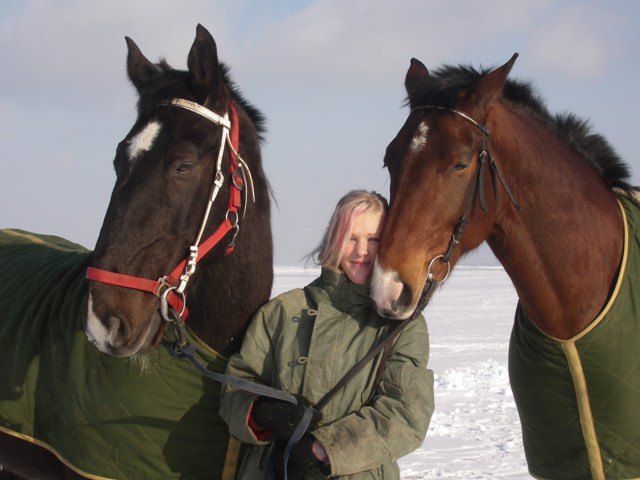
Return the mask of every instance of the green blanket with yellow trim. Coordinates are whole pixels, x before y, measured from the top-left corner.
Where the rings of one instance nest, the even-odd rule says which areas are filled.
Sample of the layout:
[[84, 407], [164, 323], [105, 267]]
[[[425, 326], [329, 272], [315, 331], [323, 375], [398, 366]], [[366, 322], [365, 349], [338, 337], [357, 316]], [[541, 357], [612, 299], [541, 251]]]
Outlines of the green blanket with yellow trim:
[[[38, 235], [16, 230], [0, 230], [0, 422], [0, 431], [43, 445], [76, 471], [92, 478], [135, 479], [209, 479], [234, 478], [238, 443], [230, 440], [226, 425], [218, 415], [220, 385], [204, 378], [187, 362], [171, 358], [164, 348], [158, 349], [142, 362], [112, 357], [101, 353], [88, 341], [83, 329], [82, 308], [87, 284], [84, 277], [91, 253], [82, 247], [57, 237]], [[216, 372], [223, 372], [227, 361], [192, 336], [190, 340], [197, 343], [200, 361]]]
[[530, 473], [539, 479], [625, 479], [640, 478], [640, 209], [628, 199], [620, 198], [626, 220], [625, 237], [625, 251], [618, 279], [608, 304], [596, 320], [584, 331], [570, 340], [562, 341], [546, 336], [529, 320], [522, 308], [518, 307], [510, 344], [509, 361], [510, 380], [522, 426], [524, 446]]

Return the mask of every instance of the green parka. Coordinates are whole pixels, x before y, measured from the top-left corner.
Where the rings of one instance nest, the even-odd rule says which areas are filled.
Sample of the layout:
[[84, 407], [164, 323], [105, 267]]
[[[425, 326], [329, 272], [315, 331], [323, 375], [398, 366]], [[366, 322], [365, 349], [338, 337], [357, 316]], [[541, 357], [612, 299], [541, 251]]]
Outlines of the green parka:
[[[392, 322], [377, 315], [371, 304], [368, 286], [352, 284], [343, 273], [323, 268], [320, 277], [303, 289], [294, 289], [275, 298], [257, 312], [247, 331], [241, 350], [230, 358], [226, 373], [275, 387], [306, 399], [313, 405], [360, 359], [388, 335]], [[379, 355], [344, 387], [321, 411], [322, 419], [311, 433], [323, 446], [329, 456], [332, 477], [354, 479], [399, 479], [398, 459], [422, 445], [434, 407], [432, 371], [427, 369], [429, 348], [427, 327], [422, 315], [406, 327], [396, 340], [373, 395], [372, 389], [381, 359]], [[222, 393], [220, 414], [229, 426], [231, 434], [243, 442], [250, 444], [237, 478], [255, 480], [264, 478], [260, 466], [266, 443], [257, 439], [247, 422], [255, 395], [226, 386]], [[305, 478], [326, 478], [319, 470], [313, 470]]]

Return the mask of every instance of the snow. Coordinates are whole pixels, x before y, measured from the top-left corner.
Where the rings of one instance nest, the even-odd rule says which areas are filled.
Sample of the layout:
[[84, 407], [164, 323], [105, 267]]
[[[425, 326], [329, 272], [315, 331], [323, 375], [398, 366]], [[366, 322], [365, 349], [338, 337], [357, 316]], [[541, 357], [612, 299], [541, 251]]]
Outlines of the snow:
[[[425, 441], [419, 449], [400, 460], [401, 478], [405, 480], [442, 479], [532, 479], [528, 473], [523, 450], [519, 419], [509, 383], [507, 365], [508, 345], [517, 296], [509, 278], [501, 267], [463, 267], [456, 268], [447, 283], [438, 291], [424, 312], [430, 332], [430, 368], [434, 371], [436, 408]], [[304, 269], [293, 267], [276, 267], [273, 295], [308, 284], [320, 273], [318, 269]]]

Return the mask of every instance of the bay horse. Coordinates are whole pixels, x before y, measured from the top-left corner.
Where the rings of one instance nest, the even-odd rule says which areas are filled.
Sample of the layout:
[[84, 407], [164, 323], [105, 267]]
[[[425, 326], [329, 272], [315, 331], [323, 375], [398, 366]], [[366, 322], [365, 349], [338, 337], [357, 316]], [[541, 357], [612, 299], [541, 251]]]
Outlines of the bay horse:
[[424, 290], [433, 293], [462, 256], [486, 241], [512, 280], [519, 299], [509, 350], [510, 381], [521, 421], [525, 452], [530, 473], [537, 478], [562, 479], [640, 478], [640, 328], [640, 216], [637, 204], [629, 199], [638, 193], [629, 184], [629, 170], [606, 140], [573, 114], [552, 115], [529, 83], [507, 79], [518, 54], [499, 68], [478, 70], [468, 66], [445, 66], [433, 72], [413, 58], [404, 80], [410, 112], [402, 128], [388, 146], [383, 160], [390, 174], [390, 210], [387, 216], [372, 280], [372, 298], [381, 315], [398, 319], [409, 318]]
[[[219, 62], [215, 40], [205, 28], [198, 24], [185, 71], [173, 69], [163, 60], [154, 65], [127, 36], [127, 73], [139, 95], [137, 120], [116, 151], [114, 166], [117, 177], [94, 252], [59, 238], [16, 230], [0, 231], [0, 263], [5, 287], [0, 304], [0, 365], [0, 472], [28, 478], [233, 478], [239, 447], [218, 415], [219, 385], [204, 377], [189, 363], [173, 358], [159, 342], [180, 339], [196, 346], [198, 360], [213, 371], [224, 372], [227, 356], [238, 348], [252, 313], [269, 299], [273, 280], [270, 190], [261, 162], [260, 144], [264, 134], [264, 116], [244, 98], [231, 79], [226, 65]], [[172, 329], [185, 317], [187, 327]]]

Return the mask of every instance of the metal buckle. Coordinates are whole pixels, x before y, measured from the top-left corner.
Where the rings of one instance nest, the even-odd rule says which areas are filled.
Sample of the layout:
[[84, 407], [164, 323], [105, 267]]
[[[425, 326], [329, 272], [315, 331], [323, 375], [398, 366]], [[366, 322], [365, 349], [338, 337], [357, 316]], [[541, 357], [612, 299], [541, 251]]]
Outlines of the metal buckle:
[[233, 184], [239, 191], [243, 191], [245, 186], [245, 183], [244, 174], [240, 167], [236, 168], [238, 169], [235, 169], [231, 176], [231, 180]]
[[[228, 248], [234, 247], [240, 228], [239, 225], [239, 216], [237, 211], [233, 210], [227, 210], [225, 218], [231, 225], [234, 232], [232, 239], [229, 243]], [[231, 213], [233, 216], [233, 222], [230, 218]]]
[[[229, 222], [234, 228], [238, 226], [239, 218], [237, 211], [229, 209], [228, 209], [225, 215], [225, 220], [229, 221]], [[233, 222], [230, 218], [231, 215], [233, 215]]]

